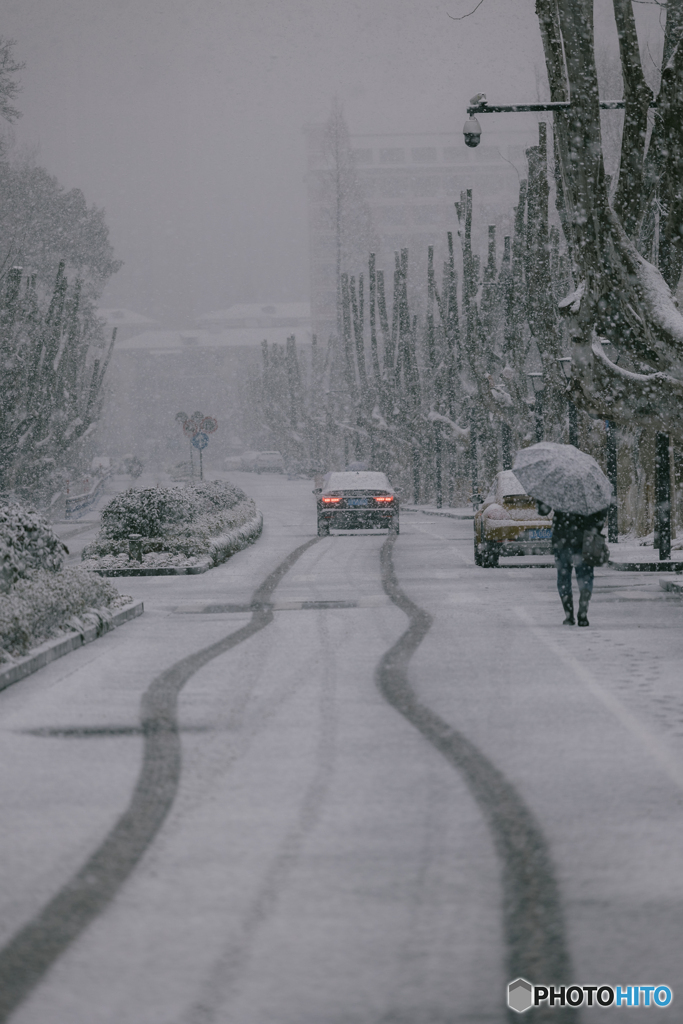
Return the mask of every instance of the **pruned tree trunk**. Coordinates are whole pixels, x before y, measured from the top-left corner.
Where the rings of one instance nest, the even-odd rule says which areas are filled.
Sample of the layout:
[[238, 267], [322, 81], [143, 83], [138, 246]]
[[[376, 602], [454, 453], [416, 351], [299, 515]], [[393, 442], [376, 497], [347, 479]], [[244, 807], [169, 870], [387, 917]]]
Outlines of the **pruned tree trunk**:
[[[572, 100], [569, 108], [554, 114], [558, 196], [578, 290], [561, 305], [570, 322], [575, 370], [572, 387], [575, 403], [605, 418], [615, 419], [615, 404], [623, 421], [650, 425], [655, 411], [665, 430], [681, 439], [681, 417], [675, 413], [678, 381], [683, 381], [683, 320], [671, 293], [680, 273], [681, 253], [673, 225], [681, 223], [680, 159], [683, 154], [683, 47], [678, 45], [681, 32], [681, 0], [671, 0], [667, 17], [667, 61], [655, 110], [655, 124], [648, 151], [644, 128], [648, 95], [640, 66], [630, 1], [613, 0], [619, 37], [626, 106], [621, 162], [614, 207], [610, 203], [603, 164], [597, 72], [595, 66], [592, 0], [537, 0], [552, 100]], [[658, 195], [669, 197], [663, 213], [663, 235], [671, 241], [664, 261], [666, 277], [637, 251], [638, 232], [649, 203]], [[594, 336], [610, 339], [630, 360], [634, 377], [626, 377], [610, 359], [596, 357]], [[656, 412], [647, 396], [660, 395]]]

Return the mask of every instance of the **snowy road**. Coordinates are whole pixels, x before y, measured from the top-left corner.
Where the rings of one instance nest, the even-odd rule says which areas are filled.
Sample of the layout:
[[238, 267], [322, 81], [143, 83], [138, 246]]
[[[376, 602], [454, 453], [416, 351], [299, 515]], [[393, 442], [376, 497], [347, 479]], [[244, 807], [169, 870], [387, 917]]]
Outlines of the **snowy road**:
[[[538, 983], [668, 984], [683, 997], [680, 939], [683, 928], [683, 697], [680, 692], [681, 600], [660, 590], [656, 579], [599, 569], [589, 630], [565, 629], [551, 569], [478, 569], [472, 562], [472, 523], [404, 513], [395, 545], [380, 533], [313, 539], [315, 521], [310, 482], [233, 474], [265, 512], [262, 540], [205, 576], [120, 580], [120, 589], [145, 601], [146, 615], [0, 694], [3, 829], [0, 838], [0, 1019], [25, 1024], [492, 1024], [505, 1021], [504, 986], [517, 970]], [[614, 1010], [582, 1010], [581, 1020], [606, 1020]], [[657, 1018], [680, 1020], [676, 1003]], [[577, 1019], [554, 1010], [548, 1020]], [[624, 1021], [644, 1012], [621, 1009]]]

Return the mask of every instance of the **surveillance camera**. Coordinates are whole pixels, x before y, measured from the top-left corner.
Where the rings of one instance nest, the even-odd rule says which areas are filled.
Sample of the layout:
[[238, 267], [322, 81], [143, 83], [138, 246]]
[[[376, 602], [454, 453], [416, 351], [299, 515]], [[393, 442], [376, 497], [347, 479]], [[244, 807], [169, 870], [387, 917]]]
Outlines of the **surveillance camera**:
[[470, 117], [465, 123], [463, 130], [465, 144], [472, 149], [479, 145], [481, 133], [481, 127], [476, 117]]

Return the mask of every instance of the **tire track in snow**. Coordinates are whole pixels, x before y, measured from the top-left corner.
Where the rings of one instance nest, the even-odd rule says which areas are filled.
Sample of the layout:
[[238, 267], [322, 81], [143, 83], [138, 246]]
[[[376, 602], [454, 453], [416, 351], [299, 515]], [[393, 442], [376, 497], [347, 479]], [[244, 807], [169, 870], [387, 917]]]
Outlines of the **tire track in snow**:
[[[431, 627], [432, 617], [408, 598], [399, 586], [393, 563], [393, 547], [397, 537], [390, 533], [381, 550], [382, 585], [387, 595], [409, 618], [409, 627], [383, 656], [376, 670], [376, 681], [381, 694], [401, 714], [462, 774], [471, 793], [488, 823], [496, 851], [502, 864], [503, 922], [509, 981], [521, 975], [535, 984], [563, 984], [573, 982], [559, 890], [549, 849], [539, 825], [519, 794], [495, 765], [466, 737], [419, 700], [407, 677], [408, 663]], [[529, 1013], [528, 1021], [552, 1021], [556, 1024], [576, 1024], [579, 1015], [571, 1008], [541, 1007]]]
[[267, 577], [252, 596], [252, 617], [249, 623], [213, 644], [180, 660], [154, 679], [143, 694], [141, 702], [141, 722], [144, 746], [142, 767], [129, 805], [95, 852], [45, 907], [13, 937], [0, 952], [0, 1024], [5, 1021], [38, 984], [61, 954], [108, 905], [136, 866], [166, 819], [177, 793], [181, 769], [181, 747], [177, 717], [178, 697], [185, 683], [203, 666], [261, 630], [273, 620], [273, 611], [269, 601], [282, 578], [306, 550], [319, 540], [315, 537], [293, 550]]
[[[334, 769], [337, 739], [336, 672], [328, 657], [324, 661], [317, 693], [319, 721], [314, 767], [310, 781], [305, 790], [295, 819], [280, 843], [235, 937], [225, 945], [202, 986], [202, 994], [182, 1017], [183, 1024], [213, 1024], [223, 1012], [223, 1007], [234, 992], [249, 960], [254, 941], [259, 930], [276, 911], [280, 897], [300, 859], [306, 841], [318, 823], [325, 806]], [[317, 615], [317, 624], [322, 645], [328, 656], [331, 648], [327, 626], [322, 616]]]

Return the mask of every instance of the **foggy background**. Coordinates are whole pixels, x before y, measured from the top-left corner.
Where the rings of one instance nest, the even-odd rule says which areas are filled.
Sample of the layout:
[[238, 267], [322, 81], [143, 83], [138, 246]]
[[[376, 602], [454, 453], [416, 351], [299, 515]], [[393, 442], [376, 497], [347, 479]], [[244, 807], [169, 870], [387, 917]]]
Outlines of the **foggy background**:
[[[533, 101], [546, 90], [541, 41], [532, 0], [486, 0], [474, 14], [458, 22], [449, 19], [472, 11], [475, 0], [159, 0], [6, 0], [0, 24], [2, 35], [16, 39], [16, 57], [26, 62], [18, 104], [24, 115], [14, 130], [18, 147], [31, 147], [36, 159], [68, 188], [81, 187], [88, 202], [104, 207], [116, 255], [125, 262], [100, 300], [103, 307], [125, 306], [170, 325], [190, 324], [199, 313], [239, 302], [283, 302], [309, 299], [304, 123], [327, 119], [334, 95], [340, 99], [351, 132], [460, 131], [470, 95], [484, 90], [491, 102]], [[600, 0], [596, 7], [598, 22], [610, 25], [611, 0]], [[637, 14], [655, 27], [659, 11], [643, 6]], [[530, 145], [535, 141], [534, 120], [527, 118]], [[489, 115], [483, 129], [493, 132], [497, 119]]]

